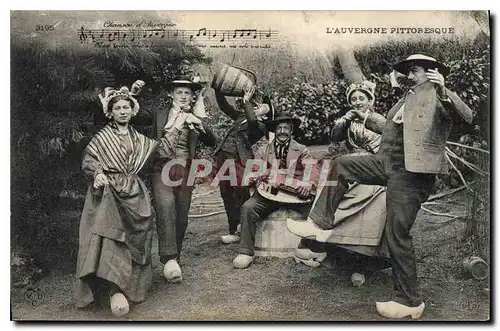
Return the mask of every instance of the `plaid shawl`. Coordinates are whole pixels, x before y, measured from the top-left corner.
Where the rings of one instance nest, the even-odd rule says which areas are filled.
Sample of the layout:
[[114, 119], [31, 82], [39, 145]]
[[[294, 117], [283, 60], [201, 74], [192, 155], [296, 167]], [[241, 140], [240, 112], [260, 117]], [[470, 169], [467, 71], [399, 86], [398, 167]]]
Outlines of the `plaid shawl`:
[[129, 126], [129, 135], [132, 146], [132, 153], [128, 154], [126, 150], [126, 146], [122, 143], [120, 135], [118, 133], [118, 129], [115, 123], [112, 122], [108, 124], [93, 137], [87, 147], [87, 151], [90, 155], [98, 160], [102, 165], [104, 170], [110, 172], [117, 172], [127, 174], [136, 174], [141, 170], [156, 147], [157, 142], [137, 132], [133, 127]]

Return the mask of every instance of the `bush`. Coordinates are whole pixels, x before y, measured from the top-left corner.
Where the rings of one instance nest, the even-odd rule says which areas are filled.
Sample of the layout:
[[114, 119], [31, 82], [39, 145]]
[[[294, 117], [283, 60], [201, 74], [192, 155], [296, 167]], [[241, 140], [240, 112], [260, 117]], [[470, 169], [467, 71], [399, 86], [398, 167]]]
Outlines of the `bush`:
[[[51, 36], [50, 42], [44, 40], [43, 36], [32, 37], [30, 22], [51, 23], [57, 15], [31, 17], [33, 12], [14, 12], [12, 23], [11, 58], [11, 196], [12, 242], [14, 246], [23, 246], [31, 253], [38, 252], [66, 252], [76, 244], [77, 224], [69, 224], [58, 211], [65, 208], [81, 209], [87, 184], [81, 173], [81, 159], [83, 150], [93, 134], [102, 127], [102, 114], [97, 93], [107, 86], [130, 86], [137, 78], [147, 82], [140, 99], [141, 107], [153, 110], [164, 107], [166, 101], [165, 84], [176, 72], [190, 70], [185, 61], [202, 66], [211, 63], [198, 49], [168, 42], [162, 48], [148, 49], [102, 49], [83, 46], [71, 36]], [[327, 58], [311, 59], [293, 51], [289, 45], [283, 44], [274, 51], [278, 52], [271, 57], [267, 50], [241, 51], [234, 64], [256, 70], [262, 89], [271, 93], [277, 110], [293, 110], [303, 121], [299, 142], [307, 144], [326, 144], [334, 120], [349, 110], [345, 95], [347, 84], [337, 63], [329, 64]], [[447, 83], [477, 114], [473, 125], [459, 124], [454, 127], [451, 139], [484, 148], [489, 147], [489, 84], [490, 70], [489, 39], [479, 39], [471, 41], [388, 43], [356, 49], [355, 55], [363, 72], [369, 79], [377, 82], [375, 110], [385, 115], [398, 98], [391, 89], [389, 82], [390, 65], [415, 52], [439, 54], [439, 59], [453, 67]], [[206, 101], [211, 116], [209, 122], [220, 140], [233, 122], [218, 110], [213, 93], [209, 92]], [[76, 31], [75, 21], [82, 25], [82, 13], [66, 13], [56, 20], [71, 27], [67, 31]], [[61, 192], [69, 192], [80, 197], [75, 206], [61, 205]], [[466, 150], [453, 148], [458, 155], [473, 160]], [[218, 58], [229, 64], [234, 53], [229, 53]], [[446, 185], [457, 185], [456, 176], [444, 180]], [[209, 155], [214, 149], [203, 148], [200, 155]], [[147, 134], [150, 127], [138, 127], [139, 131]], [[341, 145], [331, 149], [334, 153], [344, 150]], [[151, 13], [146, 13], [143, 18], [155, 20]], [[88, 21], [95, 23], [95, 18], [89, 14]], [[466, 175], [472, 175], [460, 166]]]
[[[106, 87], [130, 86], [137, 78], [148, 82], [142, 94], [141, 107], [153, 109], [162, 106], [165, 101], [166, 82], [170, 81], [177, 72], [187, 70], [186, 61], [194, 63], [209, 63], [209, 59], [205, 58], [197, 48], [185, 47], [176, 42], [165, 41], [164, 47], [151, 49], [135, 48], [101, 49], [88, 44], [85, 48], [75, 42], [73, 36], [56, 36], [32, 38], [23, 25], [29, 20], [22, 15], [32, 15], [33, 12], [15, 12], [11, 45], [11, 196], [12, 242], [14, 246], [26, 247], [32, 255], [42, 246], [53, 251], [65, 251], [65, 243], [73, 245], [77, 242], [77, 228], [63, 225], [67, 220], [58, 219], [58, 211], [65, 207], [61, 205], [61, 193], [70, 191], [77, 196], [84, 195], [87, 185], [81, 171], [82, 152], [94, 133], [102, 127], [102, 112], [98, 94]], [[60, 24], [74, 24], [69, 15], [61, 14]], [[81, 24], [83, 17], [81, 13], [77, 22]], [[54, 12], [50, 18], [55, 19], [58, 14]], [[67, 31], [77, 31], [75, 26]], [[138, 128], [142, 131], [148, 128]]]
[[[392, 70], [389, 63], [396, 63], [413, 53], [420, 52], [428, 54], [439, 54], [445, 63], [452, 69], [446, 80], [447, 87], [458, 94], [471, 108], [474, 112], [475, 120], [472, 126], [458, 121], [454, 127], [451, 137], [456, 140], [465, 134], [473, 135], [479, 141], [484, 140], [488, 141], [489, 113], [490, 61], [488, 41], [480, 38], [473, 42], [459, 42], [455, 41], [437, 42], [424, 41], [417, 43], [403, 43], [399, 42], [387, 43], [359, 49], [354, 53], [363, 72], [368, 79], [377, 83], [376, 92], [375, 111], [385, 115], [399, 98], [390, 85], [389, 74]], [[307, 144], [322, 144], [326, 142], [334, 120], [344, 114], [349, 108], [345, 95], [347, 84], [337, 62], [332, 68], [333, 76], [329, 83], [309, 83], [296, 80], [284, 91], [280, 93], [275, 93], [273, 100], [279, 110], [294, 110], [303, 121], [301, 128], [304, 134], [298, 139]]]

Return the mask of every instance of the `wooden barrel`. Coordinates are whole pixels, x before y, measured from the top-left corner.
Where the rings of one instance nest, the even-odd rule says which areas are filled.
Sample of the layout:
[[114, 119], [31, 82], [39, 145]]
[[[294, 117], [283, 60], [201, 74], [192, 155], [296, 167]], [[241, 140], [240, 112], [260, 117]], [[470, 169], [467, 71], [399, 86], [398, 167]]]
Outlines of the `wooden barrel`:
[[[244, 91], [253, 86], [256, 85], [256, 75], [252, 71], [242, 68], [234, 66], [230, 66], [224, 63], [215, 74], [211, 85], [214, 89], [219, 91], [227, 96], [240, 97], [244, 96]], [[250, 74], [250, 79], [245, 73], [245, 72]]]
[[287, 209], [279, 209], [271, 214], [261, 222], [257, 223], [255, 243], [254, 248], [256, 256], [271, 256], [283, 258], [292, 257], [302, 238], [288, 231], [286, 224], [286, 219], [291, 218], [295, 220], [305, 220], [305, 218], [299, 213], [293, 210]]
[[463, 266], [468, 275], [472, 275], [475, 279], [479, 280], [483, 280], [487, 278], [489, 274], [489, 267], [487, 263], [482, 259], [478, 257], [473, 256], [463, 260]]

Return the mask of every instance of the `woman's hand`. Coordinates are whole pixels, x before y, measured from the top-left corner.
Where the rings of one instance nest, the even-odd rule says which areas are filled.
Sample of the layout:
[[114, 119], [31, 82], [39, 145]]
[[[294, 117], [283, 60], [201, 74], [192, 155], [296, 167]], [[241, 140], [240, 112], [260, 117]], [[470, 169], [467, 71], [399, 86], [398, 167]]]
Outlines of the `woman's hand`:
[[353, 111], [358, 119], [363, 122], [365, 119], [367, 115], [368, 114], [364, 111], [360, 110], [353, 110]]
[[355, 119], [357, 116], [356, 112], [354, 111], [356, 110], [352, 110], [348, 111], [343, 117], [348, 121], [351, 121]]
[[197, 117], [191, 113], [188, 113], [185, 121], [186, 125], [191, 129], [197, 132], [203, 131], [204, 133], [205, 131], [203, 127], [202, 121]]
[[93, 185], [95, 187], [93, 188], [98, 188], [102, 186], [109, 185], [109, 183], [108, 179], [106, 175], [102, 173], [100, 173], [95, 177]]

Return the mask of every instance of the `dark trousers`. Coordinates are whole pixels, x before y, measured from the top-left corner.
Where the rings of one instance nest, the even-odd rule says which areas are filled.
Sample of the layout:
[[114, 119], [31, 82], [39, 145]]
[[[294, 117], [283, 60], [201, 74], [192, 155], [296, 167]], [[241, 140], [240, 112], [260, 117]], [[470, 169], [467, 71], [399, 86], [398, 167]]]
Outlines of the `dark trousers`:
[[[397, 166], [393, 164], [386, 164], [383, 159], [375, 155], [364, 155], [360, 156], [341, 156], [333, 162], [331, 178], [337, 177], [340, 185], [355, 182], [376, 185], [387, 186], [386, 204], [387, 208], [387, 219], [384, 232], [384, 236], [389, 250], [395, 288], [401, 303], [413, 306], [417, 306], [423, 301], [419, 298], [416, 268], [416, 261], [412, 237], [410, 232], [422, 203], [426, 201], [429, 196], [435, 180], [435, 175], [431, 174], [412, 173], [405, 170], [403, 166]], [[344, 190], [335, 186], [323, 188], [317, 202], [309, 216], [316, 223], [324, 228], [331, 227], [338, 201]]]
[[250, 190], [248, 186], [243, 186], [241, 185], [244, 172], [245, 166], [239, 159], [237, 151], [231, 153], [221, 150], [216, 156], [217, 165], [213, 170], [218, 171], [227, 159], [233, 159], [235, 163], [235, 168], [237, 180], [237, 185], [231, 185], [231, 182], [226, 180], [221, 180], [219, 183], [220, 192], [227, 215], [229, 226], [229, 234], [236, 234], [238, 224], [240, 224], [241, 209], [243, 205], [250, 197]]
[[178, 186], [168, 186], [163, 183], [161, 176], [161, 172], [156, 171], [153, 175], [152, 180], [153, 193], [156, 213], [156, 221], [159, 244], [159, 249], [160, 261], [164, 263], [171, 259], [177, 258], [178, 259], [182, 249], [183, 242], [188, 224], [188, 215], [191, 203], [192, 194], [194, 186], [187, 186], [184, 182]]
[[237, 230], [237, 226], [240, 224], [240, 220], [241, 210], [243, 205], [250, 197], [249, 187], [235, 186], [231, 186], [229, 181], [221, 181], [219, 184], [221, 197], [222, 197], [227, 215], [229, 226], [229, 234], [235, 234]]
[[266, 217], [273, 212], [281, 208], [288, 209], [292, 209], [302, 214], [304, 218], [306, 218], [310, 210], [312, 203], [304, 204], [286, 204], [273, 201], [263, 197], [257, 192], [255, 192], [250, 199], [243, 204], [241, 211], [241, 238], [238, 250], [239, 253], [254, 256], [254, 246], [257, 223], [262, 221]]

